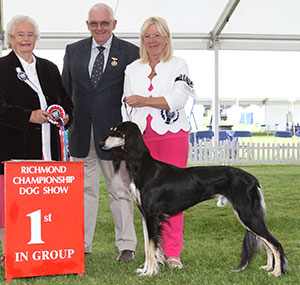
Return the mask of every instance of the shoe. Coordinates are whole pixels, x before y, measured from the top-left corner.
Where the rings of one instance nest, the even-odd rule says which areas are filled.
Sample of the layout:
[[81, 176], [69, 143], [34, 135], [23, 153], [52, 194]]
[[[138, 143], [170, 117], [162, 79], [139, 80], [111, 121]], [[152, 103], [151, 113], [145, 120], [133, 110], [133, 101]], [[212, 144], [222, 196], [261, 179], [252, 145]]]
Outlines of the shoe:
[[179, 257], [169, 257], [167, 260], [168, 265], [172, 268], [175, 268], [182, 269], [183, 266], [181, 262]]
[[1, 267], [5, 268], [5, 255], [3, 255], [0, 260]]
[[130, 261], [134, 259], [135, 255], [134, 251], [128, 250], [123, 250], [123, 252], [122, 250], [117, 258], [117, 261], [120, 262], [126, 262]]

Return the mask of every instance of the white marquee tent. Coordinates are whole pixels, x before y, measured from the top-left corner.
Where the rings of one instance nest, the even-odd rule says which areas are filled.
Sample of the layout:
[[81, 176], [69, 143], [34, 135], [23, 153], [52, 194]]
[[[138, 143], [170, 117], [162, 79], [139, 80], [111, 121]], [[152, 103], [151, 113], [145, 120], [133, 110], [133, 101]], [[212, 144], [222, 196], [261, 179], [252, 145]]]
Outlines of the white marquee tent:
[[[218, 118], [219, 100], [223, 103], [245, 102], [252, 103], [267, 104], [273, 101], [276, 105], [294, 101], [295, 113], [300, 113], [300, 86], [299, 82], [300, 50], [300, 0], [187, 0], [183, 1], [173, 0], [103, 0], [114, 9], [118, 23], [115, 33], [120, 37], [139, 44], [139, 28], [147, 17], [154, 15], [164, 17], [167, 21], [171, 30], [176, 53], [186, 58], [189, 64], [192, 78], [195, 83], [199, 102], [213, 104], [215, 117]], [[51, 54], [55, 51], [60, 50], [62, 59], [66, 44], [80, 39], [89, 36], [85, 22], [89, 8], [98, 1], [86, 0], [82, 1], [60, 0], [45, 1], [31, 0], [0, 0], [1, 6], [1, 31], [2, 31], [11, 17], [17, 14], [26, 14], [32, 16], [38, 22], [41, 32], [41, 38], [35, 50], [51, 60]], [[6, 52], [1, 32], [0, 40], [0, 55]], [[213, 123], [216, 131], [218, 127], [218, 119]], [[43, 49], [47, 54], [43, 54]]]
[[[133, 40], [137, 40], [140, 26], [147, 17], [154, 15], [164, 17], [168, 22], [175, 40], [175, 47], [183, 49], [202, 49], [213, 48], [213, 41], [218, 41], [221, 49], [228, 49], [289, 50], [300, 51], [300, 21], [299, 17], [300, 1], [296, 0], [190, 0], [183, 1], [172, 0], [105, 0], [115, 11], [115, 17], [119, 21], [116, 32], [120, 36]], [[41, 48], [53, 48], [64, 47], [65, 43], [87, 36], [85, 22], [88, 10], [97, 1], [86, 0], [82, 1], [60, 0], [45, 1], [29, 0], [2, 0], [2, 20], [4, 27], [9, 19], [16, 14], [28, 14], [35, 18], [39, 24], [42, 34]]]

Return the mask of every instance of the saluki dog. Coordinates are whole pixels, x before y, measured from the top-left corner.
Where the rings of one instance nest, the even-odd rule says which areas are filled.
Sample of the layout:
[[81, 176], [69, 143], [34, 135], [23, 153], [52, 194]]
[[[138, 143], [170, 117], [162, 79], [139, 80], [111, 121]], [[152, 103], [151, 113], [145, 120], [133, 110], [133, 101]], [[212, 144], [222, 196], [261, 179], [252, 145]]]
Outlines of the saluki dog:
[[270, 232], [266, 224], [265, 217], [266, 209], [262, 191], [258, 180], [250, 174], [238, 168], [227, 166], [209, 166], [182, 168], [158, 161], [152, 158], [144, 142], [140, 131], [137, 125], [131, 122], [124, 122], [111, 129], [111, 134], [98, 145], [103, 149], [112, 151], [112, 158], [115, 170], [119, 169], [121, 161], [124, 160], [132, 181], [130, 186], [135, 202], [141, 213], [145, 246], [145, 260], [144, 267], [136, 271], [149, 276], [158, 273], [159, 256], [158, 248], [161, 236], [161, 223], [168, 217], [185, 210], [194, 205], [203, 201], [223, 196], [229, 201], [240, 223], [247, 229], [243, 240], [240, 265], [236, 271], [244, 270], [250, 262], [254, 254], [260, 247], [261, 241], [265, 246], [267, 253], [267, 265], [260, 267], [268, 271], [273, 270], [269, 273], [277, 277], [288, 270], [288, 262], [281, 244]]

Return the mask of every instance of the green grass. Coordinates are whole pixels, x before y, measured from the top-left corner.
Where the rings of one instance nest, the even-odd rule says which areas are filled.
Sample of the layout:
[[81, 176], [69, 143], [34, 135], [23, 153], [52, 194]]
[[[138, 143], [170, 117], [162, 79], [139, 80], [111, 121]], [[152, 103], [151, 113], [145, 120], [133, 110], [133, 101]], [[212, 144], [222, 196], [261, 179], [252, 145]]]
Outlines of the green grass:
[[[143, 240], [140, 216], [136, 207], [134, 220], [138, 238], [138, 242], [135, 260], [127, 264], [121, 264], [115, 261], [118, 252], [114, 244], [114, 227], [108, 203], [108, 197], [103, 180], [100, 186], [100, 208], [94, 244], [93, 253], [86, 256], [85, 273], [82, 278], [75, 275], [66, 275], [13, 279], [11, 284], [126, 284], [242, 284], [300, 284], [300, 207], [299, 203], [300, 189], [300, 165], [252, 165], [241, 167], [258, 177], [264, 190], [267, 207], [267, 222], [271, 231], [281, 242], [289, 260], [290, 268], [288, 273], [277, 278], [268, 275], [266, 271], [259, 269], [260, 265], [266, 265], [266, 254], [265, 250], [257, 254], [250, 265], [245, 271], [238, 273], [233, 273], [229, 270], [235, 269], [239, 261], [244, 230], [235, 217], [231, 207], [218, 208], [215, 200], [204, 202], [190, 209], [185, 212], [184, 243], [183, 250], [181, 257], [184, 266], [182, 270], [172, 270], [166, 266], [160, 268], [159, 274], [150, 278], [138, 276], [134, 271], [143, 264], [144, 260]], [[0, 268], [0, 283], [5, 285], [4, 270]]]
[[273, 145], [271, 144], [290, 144], [290, 145], [294, 143], [295, 144], [300, 143], [300, 138], [296, 137], [290, 138], [276, 138], [276, 140], [273, 134], [266, 135], [268, 134], [264, 133], [253, 133], [253, 134], [252, 138], [243, 138], [243, 141], [247, 143], [247, 142], [251, 142], [257, 144], [258, 142], [261, 146], [264, 142], [265, 146], [267, 144]]

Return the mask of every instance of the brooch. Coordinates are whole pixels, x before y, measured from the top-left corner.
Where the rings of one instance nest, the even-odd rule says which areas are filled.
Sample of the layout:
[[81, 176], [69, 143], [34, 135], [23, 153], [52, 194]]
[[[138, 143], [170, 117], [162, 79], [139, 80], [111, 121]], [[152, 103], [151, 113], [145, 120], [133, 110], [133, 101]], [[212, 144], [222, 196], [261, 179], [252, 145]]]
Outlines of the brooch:
[[22, 81], [24, 81], [28, 80], [27, 74], [23, 71], [22, 71], [20, 67], [17, 67], [16, 70], [18, 79]]
[[118, 64], [118, 58], [114, 57], [111, 57], [112, 59], [111, 65], [113, 66], [117, 66]]

